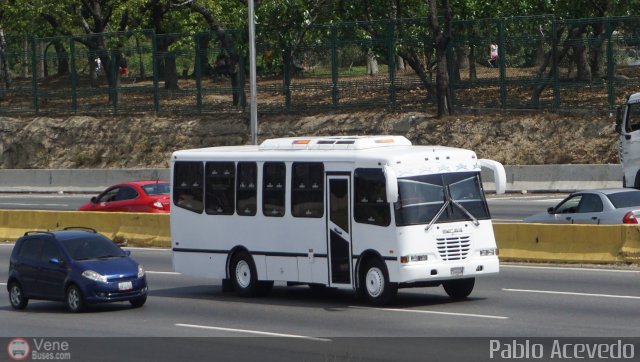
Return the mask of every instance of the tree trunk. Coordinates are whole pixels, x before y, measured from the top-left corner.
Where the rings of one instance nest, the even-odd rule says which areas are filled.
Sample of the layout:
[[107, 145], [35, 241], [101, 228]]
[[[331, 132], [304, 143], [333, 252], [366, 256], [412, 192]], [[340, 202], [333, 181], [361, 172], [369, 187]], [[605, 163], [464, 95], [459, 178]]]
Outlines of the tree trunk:
[[27, 36], [24, 37], [23, 47], [22, 68], [22, 76], [23, 78], [27, 78], [29, 73], [29, 42]]
[[435, 42], [437, 65], [436, 79], [437, 113], [437, 118], [442, 118], [446, 114], [452, 114], [449, 91], [449, 85], [447, 53], [448, 45], [451, 39], [452, 29], [451, 21], [452, 17], [451, 8], [449, 0], [444, 0], [444, 18], [445, 24], [443, 29], [440, 28], [438, 17], [437, 0], [429, 0], [431, 26], [433, 35]]
[[591, 69], [591, 73], [592, 79], [602, 79], [606, 77], [605, 70], [605, 63], [604, 59], [605, 51], [604, 41], [606, 37], [604, 26], [600, 21], [594, 25], [593, 35], [589, 36], [590, 40], [589, 58], [589, 62]]
[[168, 90], [179, 90], [178, 81], [178, 76], [176, 66], [176, 60], [175, 53], [171, 52], [168, 52], [165, 58], [164, 78], [165, 80], [164, 88]]
[[60, 40], [57, 39], [53, 41], [53, 44], [56, 52], [58, 64], [57, 69], [57, 75], [60, 76], [65, 75], [69, 73], [69, 55], [66, 49], [63, 44]]
[[582, 81], [591, 81], [591, 70], [589, 64], [587, 60], [586, 48], [584, 40], [584, 27], [580, 27], [572, 29], [571, 33], [571, 37], [573, 44], [574, 57], [574, 61], [576, 65], [577, 75], [577, 80]]
[[368, 53], [367, 56], [367, 74], [371, 76], [375, 75], [379, 73], [379, 70], [378, 63], [374, 54]]
[[469, 51], [469, 81], [473, 81], [477, 80], [476, 57], [475, 52], [476, 47], [472, 44], [470, 44]]
[[6, 41], [4, 33], [2, 28], [0, 25], [0, 63], [1, 69], [0, 73], [2, 84], [4, 89], [9, 89], [11, 84], [11, 76], [9, 71], [9, 67], [8, 60], [6, 56]]
[[396, 58], [396, 70], [399, 71], [404, 72], [406, 67], [404, 60], [401, 56], [397, 55]]
[[136, 46], [136, 50], [138, 55], [139, 68], [140, 74], [140, 80], [144, 80], [146, 77], [145, 69], [144, 64], [142, 52], [142, 50], [138, 36], [136, 36], [135, 39]]

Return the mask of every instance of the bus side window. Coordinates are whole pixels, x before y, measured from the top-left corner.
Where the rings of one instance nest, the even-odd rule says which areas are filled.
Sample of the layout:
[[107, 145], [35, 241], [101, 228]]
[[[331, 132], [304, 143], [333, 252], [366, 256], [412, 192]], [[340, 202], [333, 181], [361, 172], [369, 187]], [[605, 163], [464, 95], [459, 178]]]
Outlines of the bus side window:
[[238, 162], [237, 169], [237, 181], [236, 190], [237, 207], [236, 211], [239, 216], [253, 216], [256, 214], [257, 204], [257, 166], [255, 162]]
[[234, 162], [207, 162], [205, 167], [206, 177], [205, 200], [205, 210], [207, 214], [218, 215], [233, 215], [235, 208], [235, 177], [236, 171]]
[[355, 170], [354, 193], [354, 218], [356, 222], [384, 226], [388, 226], [391, 220], [390, 213], [390, 204], [386, 201], [385, 178], [382, 169], [372, 168], [359, 168]]
[[324, 212], [324, 165], [321, 163], [307, 163], [302, 162], [298, 163], [293, 163], [292, 170], [292, 215], [295, 217], [303, 217], [318, 218], [323, 217]]
[[286, 178], [286, 167], [284, 162], [265, 162], [263, 166], [263, 201], [262, 208], [264, 216], [275, 217], [282, 217], [285, 213]]
[[173, 196], [173, 201], [176, 206], [198, 213], [202, 213], [203, 209], [203, 164], [200, 162], [176, 162], [174, 165]]

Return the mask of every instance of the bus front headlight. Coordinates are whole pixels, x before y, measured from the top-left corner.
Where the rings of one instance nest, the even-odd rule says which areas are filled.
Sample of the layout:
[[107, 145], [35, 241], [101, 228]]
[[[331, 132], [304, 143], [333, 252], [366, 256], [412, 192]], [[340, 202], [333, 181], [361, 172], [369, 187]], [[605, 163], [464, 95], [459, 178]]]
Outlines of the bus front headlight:
[[489, 249], [480, 249], [480, 256], [495, 256], [499, 255], [499, 252], [497, 248], [491, 248]]

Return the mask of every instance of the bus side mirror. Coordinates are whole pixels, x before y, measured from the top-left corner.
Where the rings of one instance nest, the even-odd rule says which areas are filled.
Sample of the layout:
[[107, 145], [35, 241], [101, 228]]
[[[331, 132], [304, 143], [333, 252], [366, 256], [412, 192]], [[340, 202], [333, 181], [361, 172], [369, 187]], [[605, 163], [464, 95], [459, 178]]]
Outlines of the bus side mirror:
[[483, 167], [488, 168], [492, 170], [494, 175], [494, 179], [495, 187], [496, 194], [504, 194], [506, 189], [506, 173], [503, 165], [499, 162], [493, 160], [487, 159], [480, 159], [478, 160], [482, 168]]
[[617, 108], [616, 117], [615, 132], [619, 134], [622, 134], [622, 125], [624, 113], [624, 108], [620, 106], [618, 107]]
[[396, 174], [394, 170], [388, 166], [384, 166], [383, 171], [385, 176], [385, 180], [386, 198], [388, 203], [394, 203], [398, 201], [398, 183]]

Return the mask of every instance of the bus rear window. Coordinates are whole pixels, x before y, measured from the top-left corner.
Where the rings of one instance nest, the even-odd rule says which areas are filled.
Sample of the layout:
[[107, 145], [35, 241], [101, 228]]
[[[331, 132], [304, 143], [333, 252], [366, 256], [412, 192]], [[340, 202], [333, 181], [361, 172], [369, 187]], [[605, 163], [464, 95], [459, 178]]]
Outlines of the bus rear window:
[[175, 206], [198, 213], [202, 213], [203, 209], [203, 162], [175, 162], [174, 167], [173, 192], [173, 201]]

